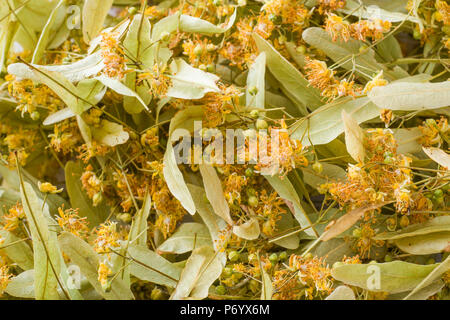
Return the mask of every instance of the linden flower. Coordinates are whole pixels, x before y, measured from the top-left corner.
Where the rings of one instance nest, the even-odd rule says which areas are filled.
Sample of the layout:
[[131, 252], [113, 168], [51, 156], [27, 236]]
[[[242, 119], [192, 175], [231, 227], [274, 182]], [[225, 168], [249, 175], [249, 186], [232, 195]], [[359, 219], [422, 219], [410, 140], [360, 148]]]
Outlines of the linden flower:
[[43, 193], [47, 193], [52, 194], [61, 193], [63, 190], [63, 188], [59, 189], [57, 189], [57, 187], [48, 182], [43, 182], [42, 184], [39, 180], [38, 185], [38, 187], [41, 192]]
[[99, 253], [110, 253], [112, 249], [116, 249], [120, 247], [120, 234], [116, 231], [116, 227], [117, 227], [116, 223], [110, 222], [106, 222], [108, 223], [101, 224], [99, 228], [96, 231], [97, 237], [94, 242], [94, 250]]
[[87, 217], [81, 218], [77, 215], [77, 211], [70, 209], [65, 211], [61, 208], [58, 208], [58, 213], [60, 215], [56, 219], [59, 225], [63, 230], [71, 233], [78, 237], [83, 238], [87, 235], [89, 231]]
[[8, 210], [8, 214], [4, 214], [3, 216], [3, 220], [5, 221], [3, 229], [9, 231], [13, 231], [18, 228], [18, 227], [23, 219], [25, 219], [25, 213], [21, 204], [19, 202]]
[[103, 289], [106, 290], [108, 286], [108, 277], [112, 274], [112, 270], [110, 268], [107, 263], [103, 262], [102, 261], [99, 265], [98, 270], [98, 280], [100, 283]]
[[327, 12], [332, 11], [336, 11], [336, 10], [344, 8], [346, 3], [346, 0], [319, 0], [319, 13]]
[[437, 8], [436, 19], [437, 21], [441, 21], [445, 24], [443, 25], [450, 25], [450, 4], [448, 4], [444, 1], [437, 0], [435, 4], [436, 10]]
[[2, 296], [8, 285], [12, 276], [9, 272], [9, 270], [8, 266], [5, 265], [0, 267], [0, 296]]
[[363, 90], [363, 93], [366, 94], [370, 92], [374, 87], [382, 86], [386, 86], [388, 83], [388, 81], [384, 79], [383, 78], [383, 71], [381, 71], [370, 81], [367, 83]]
[[341, 39], [346, 42], [350, 39], [350, 26], [347, 22], [343, 20], [343, 18], [333, 14], [328, 14], [328, 16], [326, 20], [326, 24], [325, 28], [327, 32], [331, 35], [333, 41], [338, 41], [336, 40]]
[[372, 40], [378, 40], [383, 38], [383, 34], [389, 31], [392, 25], [389, 21], [384, 21], [380, 19], [374, 19], [372, 20], [363, 20], [356, 23], [351, 24], [350, 28], [352, 37], [358, 40], [364, 41], [367, 38], [372, 38]]
[[334, 78], [335, 71], [329, 70], [325, 62], [317, 60], [314, 60], [308, 57], [305, 58], [307, 63], [305, 66], [306, 76], [310, 84], [314, 87], [320, 90], [326, 90], [329, 86], [334, 85], [336, 81]]

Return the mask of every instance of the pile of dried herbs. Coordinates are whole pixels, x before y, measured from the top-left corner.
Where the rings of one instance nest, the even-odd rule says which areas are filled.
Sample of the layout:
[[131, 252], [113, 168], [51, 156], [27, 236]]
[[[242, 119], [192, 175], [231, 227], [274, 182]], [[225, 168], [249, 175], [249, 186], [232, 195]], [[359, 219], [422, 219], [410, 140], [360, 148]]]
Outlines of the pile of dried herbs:
[[[450, 299], [449, 125], [450, 103], [450, 0], [148, 0], [0, 0], [0, 206], [0, 293], [3, 299], [343, 299]], [[266, 151], [264, 158], [252, 158], [250, 143], [234, 144], [239, 137], [256, 139], [256, 149]], [[185, 149], [184, 158], [179, 158], [180, 145], [185, 139], [201, 141]], [[218, 161], [199, 161], [198, 149]], [[227, 145], [226, 155], [213, 148], [220, 141]]]

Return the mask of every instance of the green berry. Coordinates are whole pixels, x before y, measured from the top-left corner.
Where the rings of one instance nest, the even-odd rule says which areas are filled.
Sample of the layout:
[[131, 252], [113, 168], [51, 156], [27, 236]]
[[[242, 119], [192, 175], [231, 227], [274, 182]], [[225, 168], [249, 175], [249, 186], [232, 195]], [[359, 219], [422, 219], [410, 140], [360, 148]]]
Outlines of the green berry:
[[393, 160], [392, 157], [385, 157], [383, 162], [386, 164], [393, 164]]
[[201, 56], [203, 52], [203, 47], [201, 45], [197, 45], [194, 49], [194, 51], [193, 51], [196, 56]]
[[386, 254], [384, 258], [385, 263], [386, 262], [390, 262], [394, 260], [393, 259], [392, 256], [391, 256], [387, 254]]
[[386, 220], [387, 229], [390, 231], [394, 231], [396, 228], [397, 223], [395, 218], [390, 218]]
[[248, 203], [251, 207], [255, 207], [258, 206], [259, 201], [257, 197], [255, 196], [250, 196], [248, 199]]
[[138, 11], [139, 10], [135, 7], [132, 7], [128, 8], [128, 13], [131, 15], [135, 15]]
[[249, 117], [254, 118], [252, 119], [256, 119], [258, 118], [260, 114], [258, 110], [253, 110], [249, 113]]
[[131, 214], [127, 213], [122, 213], [124, 214], [121, 214], [119, 218], [122, 222], [127, 224], [131, 222], [132, 221], [132, 217]]
[[40, 113], [37, 111], [33, 111], [30, 115], [31, 119], [35, 121], [39, 120], [40, 116]]
[[206, 46], [206, 50], [209, 52], [215, 52], [213, 51], [217, 50], [217, 46], [213, 44], [209, 44]]
[[414, 39], [419, 40], [423, 37], [422, 36], [419, 30], [418, 29], [414, 29], [413, 35]]
[[245, 176], [248, 177], [252, 177], [254, 174], [254, 172], [252, 168], [247, 168], [245, 171]]
[[305, 54], [306, 52], [306, 47], [303, 45], [301, 45], [297, 47], [296, 50], [297, 52], [301, 54]]
[[256, 261], [257, 261], [257, 255], [253, 253], [248, 255], [248, 260], [249, 262]]
[[441, 198], [443, 195], [443, 191], [441, 189], [437, 189], [436, 191], [435, 189], [433, 196], [436, 198]]
[[220, 295], [224, 295], [226, 294], [226, 290], [225, 286], [221, 285], [220, 285], [216, 287], [215, 290], [216, 294]]
[[352, 233], [353, 237], [358, 238], [360, 238], [362, 234], [361, 229], [357, 228], [355, 228]]
[[288, 256], [287, 257], [287, 253], [284, 251], [280, 253], [279, 258], [281, 260], [286, 260]]
[[228, 259], [232, 262], [237, 262], [239, 260], [240, 256], [240, 254], [236, 251], [230, 251], [228, 254]]
[[210, 72], [211, 73], [215, 71], [215, 65], [213, 64], [208, 64], [206, 67], [206, 71]]
[[265, 120], [261, 119], [258, 119], [256, 122], [256, 128], [259, 130], [264, 130], [268, 128], [268, 124]]
[[321, 174], [323, 171], [323, 167], [322, 163], [321, 163], [317, 161], [313, 164], [313, 166], [312, 167], [315, 173], [316, 172], [317, 174]]
[[170, 37], [170, 33], [166, 31], [164, 31], [160, 34], [162, 35], [160, 36], [162, 41], [168, 41]]
[[278, 255], [276, 253], [272, 253], [269, 257], [269, 260], [274, 264], [278, 262]]
[[233, 273], [233, 269], [230, 267], [225, 267], [223, 270], [223, 275], [226, 277], [230, 277]]
[[249, 89], [249, 94], [254, 96], [255, 95], [258, 93], [258, 88], [255, 86], [251, 86]]

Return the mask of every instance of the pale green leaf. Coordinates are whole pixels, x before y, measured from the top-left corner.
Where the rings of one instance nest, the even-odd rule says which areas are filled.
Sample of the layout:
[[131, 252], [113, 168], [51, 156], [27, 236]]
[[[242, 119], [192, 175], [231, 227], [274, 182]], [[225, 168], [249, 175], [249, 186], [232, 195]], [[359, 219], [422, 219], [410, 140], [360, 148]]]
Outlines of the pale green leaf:
[[107, 292], [104, 291], [98, 279], [98, 269], [100, 262], [100, 258], [90, 245], [81, 239], [70, 233], [66, 232], [62, 232], [58, 238], [62, 250], [71, 260], [71, 262], [79, 267], [81, 272], [98, 293], [108, 300], [130, 300], [134, 299], [132, 292], [119, 277], [115, 278], [111, 285], [111, 290]]
[[[266, 60], [266, 56], [265, 52], [261, 52], [258, 56], [250, 68], [248, 73], [247, 80], [246, 103], [246, 107], [255, 107], [260, 109], [264, 109], [265, 105], [265, 80]], [[257, 91], [256, 94], [249, 93], [251, 89], [252, 91], [255, 87]]]
[[[346, 284], [359, 287], [370, 291], [381, 292], [395, 293], [413, 290], [426, 277], [438, 266], [438, 264], [428, 265], [421, 265], [400, 261], [384, 263], [358, 264], [347, 264], [339, 263], [334, 265], [332, 269], [332, 274], [333, 278]], [[376, 280], [379, 274], [379, 286]]]
[[313, 237], [317, 236], [314, 227], [309, 227], [313, 225], [312, 224], [307, 214], [303, 208], [301, 204], [300, 199], [292, 184], [286, 176], [283, 180], [279, 177], [275, 176], [266, 176], [265, 177], [273, 188], [278, 193], [280, 197], [291, 202], [294, 208], [293, 214], [296, 219], [299, 223], [302, 228], [306, 228], [305, 233]]
[[237, 236], [243, 239], [248, 240], [255, 240], [259, 237], [260, 233], [260, 228], [259, 223], [257, 218], [253, 217], [252, 216], [249, 220], [240, 225], [234, 225], [233, 228], [233, 233]]
[[202, 70], [194, 68], [181, 59], [176, 59], [171, 63], [170, 67], [172, 74], [170, 77], [172, 81], [172, 85], [167, 92], [167, 96], [175, 98], [186, 99], [201, 99], [206, 93], [213, 92], [220, 92], [220, 90], [215, 83], [220, 79], [216, 75], [202, 71]]
[[89, 222], [89, 227], [94, 228], [104, 221], [109, 214], [110, 208], [103, 202], [94, 207], [92, 201], [83, 189], [81, 181], [81, 176], [84, 171], [82, 164], [79, 162], [68, 161], [65, 168], [66, 189], [70, 199], [71, 207], [78, 210], [78, 215], [81, 217], [86, 217]]
[[82, 14], [82, 29], [84, 42], [89, 44], [91, 40], [95, 38], [100, 32], [103, 28], [103, 25], [108, 13], [112, 6], [114, 0], [85, 0], [83, 7]]
[[142, 280], [149, 281], [154, 283], [171, 287], [175, 287], [180, 277], [181, 269], [180, 269], [156, 253], [144, 246], [130, 245], [128, 249], [128, 254], [131, 259], [130, 270], [131, 274]]
[[173, 253], [180, 254], [188, 252], [200, 247], [207, 246], [211, 246], [212, 243], [209, 231], [205, 225], [198, 223], [183, 223], [175, 232], [172, 236], [165, 241], [158, 247], [158, 251], [164, 253]]
[[435, 109], [448, 106], [450, 99], [450, 81], [444, 81], [446, 82], [432, 83], [412, 83], [398, 82], [389, 84], [385, 86], [376, 87], [371, 90], [368, 95], [371, 101], [381, 108], [393, 110], [409, 111], [418, 110], [426, 110]]
[[322, 104], [319, 92], [315, 89], [309, 86], [309, 83], [300, 72], [281, 55], [272, 45], [257, 34], [253, 33], [253, 37], [257, 45], [259, 52], [266, 52], [267, 65], [270, 71], [279, 82], [284, 92], [290, 95], [299, 108], [303, 115], [307, 115], [306, 107], [315, 109]]
[[212, 165], [203, 163], [199, 165], [200, 173], [201, 173], [207, 197], [216, 214], [222, 218], [231, 225], [234, 224], [230, 214], [230, 211], [227, 200], [225, 198], [220, 179], [215, 169]]

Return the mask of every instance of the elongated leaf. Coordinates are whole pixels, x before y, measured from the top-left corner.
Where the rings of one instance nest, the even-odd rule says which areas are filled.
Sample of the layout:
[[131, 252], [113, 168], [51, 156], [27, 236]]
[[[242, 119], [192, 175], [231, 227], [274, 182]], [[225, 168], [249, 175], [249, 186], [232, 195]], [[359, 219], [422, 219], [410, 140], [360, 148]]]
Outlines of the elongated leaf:
[[217, 26], [205, 20], [195, 17], [189, 16], [184, 14], [180, 16], [179, 28], [184, 32], [198, 33], [205, 34], [218, 34], [223, 33], [229, 30], [233, 25], [235, 21], [236, 17], [237, 9], [235, 9], [227, 24], [223, 27]]
[[365, 212], [379, 208], [387, 203], [380, 203], [378, 204], [370, 205], [352, 210], [341, 217], [333, 224], [326, 231], [322, 236], [322, 241], [327, 241], [339, 235], [347, 230], [351, 227], [360, 219], [364, 216]]
[[425, 255], [443, 252], [446, 250], [450, 251], [450, 232], [438, 232], [422, 235], [418, 235], [411, 237], [406, 237], [399, 239], [395, 240], [395, 244], [403, 251], [411, 254], [418, 255]]
[[79, 267], [81, 272], [100, 295], [109, 300], [130, 300], [134, 299], [133, 295], [130, 289], [126, 287], [122, 280], [118, 277], [115, 278], [111, 285], [111, 290], [107, 292], [104, 291], [98, 279], [98, 267], [100, 263], [100, 259], [97, 253], [93, 250], [89, 244], [72, 234], [67, 232], [62, 232], [58, 238], [62, 251], [70, 258], [72, 262]]
[[310, 236], [316, 237], [317, 235], [313, 227], [311, 228], [307, 228], [312, 225], [310, 220], [307, 214], [303, 208], [301, 204], [300, 199], [293, 186], [286, 176], [283, 180], [282, 178], [275, 176], [265, 176], [265, 177], [273, 188], [278, 193], [280, 197], [291, 202], [294, 208], [293, 214], [296, 219], [299, 223], [302, 228], [306, 228], [304, 232]]
[[191, 184], [187, 184], [188, 187], [195, 205], [197, 211], [200, 216], [210, 232], [211, 238], [213, 241], [215, 251], [222, 249], [222, 236], [226, 233], [228, 224], [221, 218], [214, 213], [213, 209], [210, 204], [206, 197], [206, 193], [204, 189], [200, 187]]
[[448, 106], [450, 99], [450, 81], [444, 81], [446, 82], [432, 83], [406, 83], [402, 82], [392, 83], [386, 86], [376, 87], [371, 90], [368, 95], [371, 101], [381, 108], [393, 110], [411, 111], [414, 110], [426, 110], [435, 109]]
[[84, 170], [82, 164], [79, 162], [68, 161], [66, 165], [65, 170], [66, 187], [70, 200], [72, 208], [77, 209], [80, 217], [87, 217], [89, 223], [89, 227], [94, 228], [104, 221], [109, 214], [110, 208], [103, 202], [98, 205], [99, 206], [94, 207], [91, 200], [82, 188], [81, 177]]
[[30, 183], [21, 181], [21, 196], [24, 209], [30, 229], [33, 241], [34, 259], [35, 283], [35, 298], [39, 300], [44, 299], [51, 299], [49, 300], [59, 299], [58, 289], [58, 280], [60, 269], [59, 251], [56, 239], [56, 233], [49, 230], [48, 221], [49, 216], [43, 212], [41, 204]]
[[340, 286], [336, 288], [325, 300], [356, 300], [355, 294], [354, 293], [352, 289], [351, 289], [347, 286]]
[[123, 126], [113, 122], [103, 119], [101, 122], [99, 127], [91, 127], [92, 136], [96, 141], [108, 146], [113, 147], [127, 142], [129, 138], [129, 133], [123, 130]]
[[[255, 60], [251, 67], [250, 67], [247, 79], [246, 104], [247, 107], [254, 107], [263, 109], [265, 106], [265, 80], [266, 60], [266, 56], [265, 52], [261, 52]], [[256, 94], [250, 91], [255, 89], [257, 90]]]
[[131, 245], [128, 249], [128, 254], [132, 260], [131, 261], [130, 268], [131, 274], [142, 280], [153, 282], [162, 285], [166, 285], [170, 287], [175, 287], [180, 278], [181, 270], [159, 255], [143, 246]]
[[360, 287], [372, 291], [394, 293], [403, 292], [412, 290], [436, 268], [439, 264], [427, 265], [421, 265], [409, 263], [401, 261], [393, 261], [395, 262], [382, 263], [360, 264], [335, 264], [332, 269], [332, 275], [334, 279], [341, 281], [346, 284]]
[[54, 25], [57, 19], [58, 14], [63, 11], [59, 9], [64, 9], [65, 0], [60, 0], [56, 6], [51, 13], [49, 18], [43, 30], [42, 31], [32, 58], [32, 63], [36, 63], [40, 61], [49, 42], [49, 39], [52, 31], [54, 31]]
[[293, 126], [290, 132], [293, 139], [302, 140], [302, 144], [306, 146], [312, 144], [316, 145], [329, 143], [344, 132], [344, 125], [342, 121], [341, 115], [343, 111], [352, 116], [355, 120], [359, 124], [379, 116], [379, 108], [371, 102], [367, 97], [354, 99], [350, 98], [339, 99], [316, 110], [305, 119], [299, 120], [297, 124]]
[[364, 142], [364, 132], [359, 126], [356, 120], [353, 118], [343, 110], [342, 113], [342, 118], [344, 125], [345, 139], [346, 143], [346, 147], [348, 152], [356, 162], [360, 163], [364, 162], [365, 153]]
[[141, 209], [137, 213], [133, 218], [133, 222], [130, 231], [129, 238], [130, 242], [139, 245], [146, 246], [147, 242], [148, 216], [149, 218], [152, 203], [151, 202], [151, 196], [148, 192], [144, 199], [144, 202]]
[[158, 251], [165, 253], [173, 253], [180, 254], [191, 251], [197, 248], [205, 246], [209, 246], [212, 244], [210, 235], [208, 230], [205, 225], [198, 223], [183, 223], [175, 232], [172, 236], [165, 241], [158, 247]]
[[376, 5], [365, 6], [361, 6], [357, 1], [351, 0], [347, 0], [345, 8], [338, 10], [348, 14], [350, 14], [360, 18], [361, 19], [371, 19], [376, 18], [385, 21], [393, 22], [410, 21], [418, 24], [421, 20], [413, 16], [409, 16], [406, 14], [401, 12], [391, 11], [386, 10]]
[[82, 13], [83, 28], [82, 29], [84, 42], [88, 43], [97, 36], [103, 27], [103, 24], [110, 9], [113, 3], [113, 0], [85, 0]]
[[0, 251], [6, 255], [21, 268], [25, 270], [33, 269], [34, 265], [33, 258], [33, 252], [30, 248], [28, 244], [10, 232], [5, 230], [0, 230], [0, 238], [3, 240], [0, 246]]
[[163, 173], [168, 187], [171, 192], [180, 202], [189, 213], [193, 215], [196, 211], [194, 203], [185, 182], [182, 174], [177, 164], [172, 144], [172, 133], [178, 128], [188, 128], [192, 129], [193, 125], [193, 121], [198, 120], [202, 118], [203, 112], [201, 107], [191, 107], [176, 114], [171, 120], [169, 132], [169, 139], [164, 157], [164, 164]]
[[423, 146], [423, 151], [434, 161], [443, 167], [449, 169], [450, 167], [450, 155], [445, 152], [441, 149], [432, 147], [427, 148]]
[[176, 288], [171, 297], [172, 300], [177, 300], [191, 297], [197, 299], [203, 299], [207, 297], [209, 288], [212, 284], [221, 274], [223, 267], [218, 256], [211, 247], [205, 246], [194, 250], [188, 260], [184, 269], [183, 270]]
[[143, 107], [144, 109], [148, 110], [148, 109], [147, 105], [139, 95], [135, 92], [130, 89], [121, 82], [119, 80], [110, 78], [102, 75], [95, 78], [101, 82], [106, 86], [121, 95], [132, 97], [136, 98]]
[[427, 235], [432, 233], [441, 232], [450, 232], [450, 216], [440, 216], [432, 219], [424, 223], [416, 224], [411, 225], [405, 228], [398, 231], [381, 233], [375, 236], [374, 239], [379, 240], [395, 240], [404, 238], [408, 238], [420, 235]]
[[233, 226], [233, 233], [239, 237], [248, 240], [255, 240], [259, 237], [260, 233], [260, 229], [258, 220], [254, 217], [252, 217], [246, 222], [240, 225], [237, 225]]
[[394, 72], [389, 71], [376, 61], [374, 51], [371, 49], [367, 49], [362, 55], [359, 50], [363, 43], [353, 38], [346, 42], [339, 40], [334, 42], [329, 34], [323, 29], [316, 27], [312, 27], [305, 30], [302, 35], [303, 39], [310, 45], [321, 50], [336, 63], [347, 70], [352, 70], [356, 65], [361, 67], [356, 67], [354, 70], [362, 76], [367, 78], [367, 73], [376, 73], [382, 70], [386, 78], [391, 81], [400, 78], [408, 76], [406, 72], [401, 73], [400, 77]]
[[48, 66], [39, 66], [35, 65], [35, 67], [41, 68], [48, 71], [57, 72], [61, 73], [68, 81], [73, 82], [78, 82], [84, 79], [97, 75], [105, 66], [103, 62], [102, 56], [100, 51], [98, 51], [78, 61], [71, 64]]
[[411, 299], [414, 295], [422, 289], [425, 288], [430, 285], [437, 279], [441, 277], [442, 275], [450, 270], [450, 256], [449, 256], [424, 278], [405, 298], [405, 300]]
[[261, 268], [262, 272], [262, 285], [261, 296], [261, 300], [272, 300], [273, 288], [272, 282], [270, 277], [267, 273], [264, 268]]
[[186, 99], [199, 99], [209, 92], [220, 92], [220, 90], [215, 83], [220, 79], [216, 75], [202, 71], [202, 70], [194, 68], [181, 59], [175, 59], [170, 66], [172, 74], [170, 77], [172, 80], [172, 85], [167, 92], [167, 96], [175, 98]]
[[206, 164], [200, 164], [199, 167], [203, 180], [207, 197], [216, 214], [222, 218], [231, 225], [233, 224], [227, 200], [225, 198], [222, 188], [221, 182], [215, 169], [212, 165]]
[[267, 65], [270, 71], [279, 82], [284, 91], [290, 94], [288, 95], [293, 98], [303, 115], [307, 114], [305, 107], [307, 106], [314, 109], [322, 104], [319, 92], [315, 89], [309, 86], [308, 82], [300, 72], [291, 64], [269, 43], [257, 34], [254, 32], [253, 37], [260, 52], [265, 52], [267, 60]]

